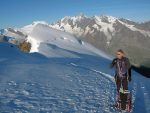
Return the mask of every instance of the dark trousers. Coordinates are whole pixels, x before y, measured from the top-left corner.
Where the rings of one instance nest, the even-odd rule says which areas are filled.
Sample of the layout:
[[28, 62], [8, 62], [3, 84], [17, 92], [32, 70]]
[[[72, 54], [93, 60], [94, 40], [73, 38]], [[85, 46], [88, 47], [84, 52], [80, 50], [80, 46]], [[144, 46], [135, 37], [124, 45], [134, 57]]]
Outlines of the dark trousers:
[[117, 76], [115, 76], [115, 78], [117, 89], [118, 94], [121, 87], [121, 84], [124, 90], [128, 90], [128, 80], [127, 76], [125, 76], [122, 78], [121, 78]]

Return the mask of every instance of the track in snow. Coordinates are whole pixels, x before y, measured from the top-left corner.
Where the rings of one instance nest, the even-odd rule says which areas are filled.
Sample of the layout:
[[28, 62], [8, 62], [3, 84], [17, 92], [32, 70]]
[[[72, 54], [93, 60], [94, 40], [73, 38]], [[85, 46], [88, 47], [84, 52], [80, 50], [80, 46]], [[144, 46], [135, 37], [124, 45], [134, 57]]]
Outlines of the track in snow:
[[[114, 86], [111, 81], [104, 77], [99, 75], [98, 73], [94, 73], [92, 70], [88, 70], [80, 68], [76, 68], [72, 67], [71, 68], [67, 67], [68, 68], [75, 71], [64, 72], [62, 70], [62, 74], [50, 75], [46, 82], [43, 83], [42, 81], [36, 82], [36, 80], [40, 78], [36, 79], [36, 75], [33, 76], [34, 78], [31, 76], [31, 79], [24, 82], [17, 81], [7, 81], [5, 77], [0, 84], [1, 88], [0, 89], [0, 105], [1, 112], [15, 112], [13, 113], [20, 112], [66, 112], [83, 112], [81, 113], [88, 112], [99, 112], [103, 111], [108, 112], [113, 110], [113, 109], [109, 107], [111, 102], [113, 102], [113, 96], [111, 91], [114, 91]], [[47, 64], [39, 65], [35, 65], [35, 66], [31, 64], [33, 66], [37, 68], [42, 68], [46, 67], [49, 65]], [[15, 66], [15, 69], [18, 69], [18, 73], [22, 66], [23, 67], [27, 66], [23, 64], [21, 65]], [[40, 76], [36, 73], [33, 73], [36, 74], [38, 78]], [[48, 71], [47, 69], [45, 70], [43, 69], [43, 71]], [[30, 65], [28, 65], [28, 66], [30, 70]], [[13, 69], [14, 65], [12, 65]], [[13, 80], [13, 76], [12, 79]]]

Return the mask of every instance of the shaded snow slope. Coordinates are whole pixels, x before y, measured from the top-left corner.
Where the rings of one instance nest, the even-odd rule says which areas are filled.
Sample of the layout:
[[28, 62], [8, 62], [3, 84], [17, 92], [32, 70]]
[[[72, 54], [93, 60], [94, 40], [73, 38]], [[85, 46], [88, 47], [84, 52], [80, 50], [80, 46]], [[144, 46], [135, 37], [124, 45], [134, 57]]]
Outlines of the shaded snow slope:
[[22, 59], [28, 56], [27, 54], [21, 52], [15, 45], [8, 43], [0, 43], [0, 58], [3, 59], [7, 60], [8, 59], [19, 59], [17, 60]]
[[[105, 59], [105, 58], [83, 54], [78, 54], [79, 58], [47, 58], [38, 53], [24, 54], [20, 52], [14, 47], [12, 47], [8, 44], [0, 44], [0, 53], [5, 56], [0, 56], [0, 112], [10, 112], [15, 113], [19, 112], [34, 113], [54, 112], [58, 113], [62, 112], [63, 113], [114, 113], [119, 112], [114, 109], [110, 106], [114, 103], [115, 97], [115, 86], [113, 78], [113, 71], [108, 68], [110, 61]], [[149, 79], [147, 79], [134, 72], [133, 73], [132, 82], [130, 88], [132, 92], [133, 96], [133, 113], [149, 113], [150, 109], [150, 84]], [[17, 58], [12, 58], [13, 54]], [[20, 57], [23, 59], [18, 59]], [[5, 58], [8, 60], [3, 60]]]

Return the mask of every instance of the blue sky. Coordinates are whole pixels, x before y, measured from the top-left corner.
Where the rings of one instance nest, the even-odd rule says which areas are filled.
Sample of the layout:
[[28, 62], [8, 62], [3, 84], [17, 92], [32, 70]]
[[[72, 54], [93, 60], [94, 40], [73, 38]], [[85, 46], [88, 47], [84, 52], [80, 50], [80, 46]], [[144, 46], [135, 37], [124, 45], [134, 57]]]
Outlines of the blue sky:
[[78, 15], [81, 13], [83, 13], [88, 16], [99, 15], [109, 15], [117, 17], [121, 17], [129, 19], [140, 22], [150, 20], [150, 0], [0, 0], [0, 28], [13, 27], [21, 27], [28, 24], [32, 23], [34, 21], [39, 20], [43, 20], [48, 22], [49, 23], [55, 22], [65, 16], [71, 16]]

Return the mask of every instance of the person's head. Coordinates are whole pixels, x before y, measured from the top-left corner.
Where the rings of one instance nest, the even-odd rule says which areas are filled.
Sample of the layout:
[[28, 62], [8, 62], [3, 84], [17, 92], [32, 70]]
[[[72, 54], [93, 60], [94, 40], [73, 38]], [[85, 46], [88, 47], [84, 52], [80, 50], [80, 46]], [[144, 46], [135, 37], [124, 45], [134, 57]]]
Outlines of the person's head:
[[118, 51], [117, 49], [116, 56], [118, 59], [122, 59], [124, 56], [124, 51], [121, 49], [119, 49]]

